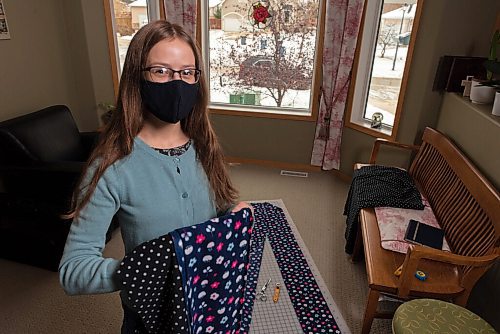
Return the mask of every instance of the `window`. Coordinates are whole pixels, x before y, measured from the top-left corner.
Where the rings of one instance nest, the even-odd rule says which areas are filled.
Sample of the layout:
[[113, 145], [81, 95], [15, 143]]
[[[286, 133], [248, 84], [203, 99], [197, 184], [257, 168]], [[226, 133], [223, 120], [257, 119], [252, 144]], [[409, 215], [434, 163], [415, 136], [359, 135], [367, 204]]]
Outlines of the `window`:
[[[210, 91], [210, 107], [213, 111], [227, 113], [248, 112], [287, 115], [314, 117], [313, 110], [317, 109], [319, 79], [317, 63], [321, 53], [316, 51], [320, 47], [318, 43], [321, 0], [258, 1], [254, 0], [216, 1], [202, 1], [201, 14], [202, 45]], [[221, 23], [218, 29], [213, 23], [217, 7]]]
[[423, 0], [371, 0], [366, 3], [362, 35], [358, 47], [357, 67], [355, 72], [354, 91], [350, 111], [348, 126], [361, 129], [362, 131], [395, 138], [399, 114], [402, 106], [413, 45], [417, 28], [419, 9]]
[[292, 6], [288, 4], [286, 4], [284, 5], [283, 6], [284, 22], [287, 23], [289, 23], [291, 18], [292, 8]]
[[284, 57], [286, 52], [286, 50], [284, 46], [280, 46], [279, 50], [280, 56], [280, 57]]
[[104, 4], [108, 35], [109, 50], [112, 66], [115, 95], [117, 95], [118, 89], [118, 83], [127, 51], [131, 40], [137, 30], [149, 22], [160, 18], [160, 4], [161, 0], [138, 0], [132, 1], [128, 0], [103, 0]]
[[267, 48], [267, 40], [264, 38], [260, 40], [260, 49], [263, 50]]

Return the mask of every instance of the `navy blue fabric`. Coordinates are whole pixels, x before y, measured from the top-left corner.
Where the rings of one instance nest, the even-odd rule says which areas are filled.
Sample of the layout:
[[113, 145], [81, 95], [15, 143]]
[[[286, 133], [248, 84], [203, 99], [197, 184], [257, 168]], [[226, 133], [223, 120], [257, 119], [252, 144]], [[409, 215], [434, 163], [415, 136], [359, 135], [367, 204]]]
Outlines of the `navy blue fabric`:
[[124, 308], [124, 322], [122, 332], [127, 333], [189, 333], [189, 329], [181, 276], [171, 236], [165, 235], [137, 246], [133, 251], [124, 258], [117, 273], [126, 297]]
[[243, 311], [245, 287], [249, 262], [250, 238], [252, 232], [253, 218], [249, 209], [243, 210], [199, 224], [175, 230], [171, 233], [179, 266], [181, 272], [187, 304], [188, 319], [192, 333], [242, 333], [247, 331], [241, 329], [241, 323]]
[[331, 333], [340, 334], [341, 332], [336, 322], [301, 249], [295, 238], [292, 230], [286, 219], [284, 211], [280, 208], [268, 202], [262, 203], [252, 203], [255, 214], [255, 219], [259, 226], [264, 232], [269, 241], [279, 267], [281, 274], [295, 311], [295, 313], [304, 333]]

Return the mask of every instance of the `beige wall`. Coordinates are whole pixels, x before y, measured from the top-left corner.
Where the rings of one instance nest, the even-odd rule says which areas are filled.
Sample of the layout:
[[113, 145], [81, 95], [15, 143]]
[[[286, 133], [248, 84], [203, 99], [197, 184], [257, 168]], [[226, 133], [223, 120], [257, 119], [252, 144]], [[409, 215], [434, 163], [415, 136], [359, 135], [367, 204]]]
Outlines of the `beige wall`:
[[4, 0], [11, 36], [11, 40], [0, 40], [0, 120], [32, 112], [47, 106], [57, 104], [67, 104], [71, 109], [81, 131], [94, 130], [98, 126], [97, 107], [98, 102], [113, 101], [113, 91], [107, 45], [102, 0], [46, 0], [42, 1], [32, 0], [17, 1], [13, 0]]
[[223, 115], [212, 115], [213, 124], [221, 140], [221, 143], [226, 154], [231, 157], [235, 157], [258, 160], [275, 161], [297, 164], [309, 164], [312, 150], [312, 143], [311, 139], [314, 135], [315, 127], [313, 122], [288, 121], [273, 119], [246, 117], [238, 117]]
[[437, 129], [452, 138], [457, 145], [478, 168], [482, 174], [486, 176], [497, 189], [500, 189], [500, 117], [491, 115], [492, 105], [479, 105], [471, 103], [469, 99], [454, 93], [447, 93], [444, 98], [437, 125]]
[[68, 45], [63, 9], [60, 0], [49, 0], [45, 1], [29, 0], [23, 2], [12, 0], [3, 0], [8, 20], [11, 40], [0, 40], [0, 119], [6, 119], [21, 114], [27, 113], [48, 105], [59, 103], [73, 105], [71, 93], [73, 89], [67, 83], [71, 81], [67, 70], [70, 64], [69, 57], [65, 56]]

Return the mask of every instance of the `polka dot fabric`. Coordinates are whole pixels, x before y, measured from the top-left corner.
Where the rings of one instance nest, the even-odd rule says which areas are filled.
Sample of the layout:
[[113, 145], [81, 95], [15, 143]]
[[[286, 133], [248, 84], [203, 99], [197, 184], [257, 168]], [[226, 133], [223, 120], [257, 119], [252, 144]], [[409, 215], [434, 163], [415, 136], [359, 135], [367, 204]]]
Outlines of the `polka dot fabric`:
[[[142, 320], [146, 333], [189, 333], [189, 329], [182, 284], [181, 273], [179, 269], [172, 239], [170, 235], [166, 235], [144, 243], [138, 246], [124, 258], [117, 273], [118, 278], [121, 283], [127, 299], [125, 302], [136, 312]], [[136, 329], [136, 333], [143, 333], [143, 330]]]
[[213, 219], [201, 224], [175, 230], [171, 233], [179, 266], [182, 276], [191, 333], [245, 333], [241, 329], [241, 323], [245, 299], [244, 295], [249, 263], [250, 237], [252, 233], [253, 218], [249, 209], [244, 209], [238, 212], [225, 216]]
[[[255, 220], [253, 225], [252, 232], [249, 259], [249, 266], [245, 291], [243, 309], [243, 316], [241, 324], [241, 332], [245, 333], [249, 331], [252, 318], [253, 304], [255, 300], [257, 285], [261, 266], [264, 247], [264, 243], [266, 238], [266, 228], [265, 223]], [[260, 210], [260, 207], [255, 208], [254, 204], [252, 204], [256, 216]]]
[[269, 203], [253, 203], [255, 214], [256, 225], [263, 229], [269, 241], [277, 262], [296, 314], [304, 333], [341, 333], [325, 299], [317, 283], [286, 219], [286, 217], [282, 209]]
[[346, 240], [345, 250], [347, 254], [352, 254], [356, 237], [359, 210], [363, 208], [388, 207], [421, 210], [425, 209], [420, 194], [408, 172], [399, 168], [374, 165], [363, 167], [354, 171], [350, 188], [344, 209], [344, 215], [347, 215], [345, 236]]

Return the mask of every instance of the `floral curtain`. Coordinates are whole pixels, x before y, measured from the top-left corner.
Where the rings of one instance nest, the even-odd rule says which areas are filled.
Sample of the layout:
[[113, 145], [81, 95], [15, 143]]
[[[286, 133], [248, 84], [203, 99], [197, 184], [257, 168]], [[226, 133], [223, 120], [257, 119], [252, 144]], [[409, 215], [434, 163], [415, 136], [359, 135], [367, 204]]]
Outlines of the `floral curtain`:
[[346, 103], [354, 54], [363, 11], [363, 0], [326, 0], [326, 13], [324, 41], [322, 94], [315, 135], [311, 164], [317, 166], [321, 166], [323, 170], [339, 169], [340, 163], [340, 150], [344, 112]]
[[194, 39], [196, 36], [196, 22], [197, 4], [197, 0], [164, 0], [164, 5], [166, 16], [166, 18], [169, 22], [177, 24], [183, 27], [187, 33], [191, 35]]

